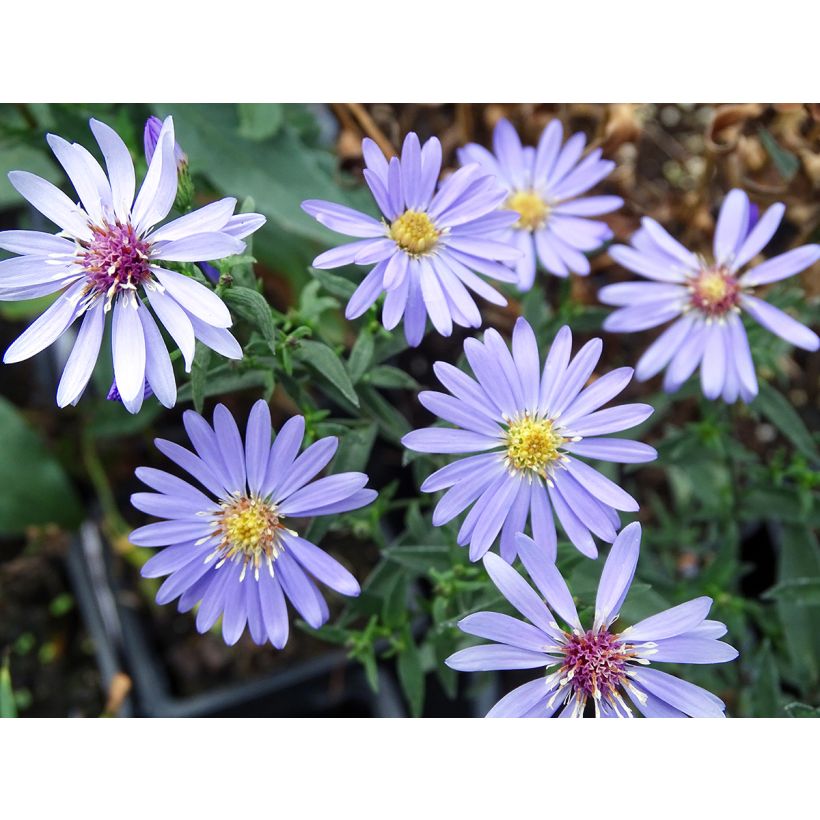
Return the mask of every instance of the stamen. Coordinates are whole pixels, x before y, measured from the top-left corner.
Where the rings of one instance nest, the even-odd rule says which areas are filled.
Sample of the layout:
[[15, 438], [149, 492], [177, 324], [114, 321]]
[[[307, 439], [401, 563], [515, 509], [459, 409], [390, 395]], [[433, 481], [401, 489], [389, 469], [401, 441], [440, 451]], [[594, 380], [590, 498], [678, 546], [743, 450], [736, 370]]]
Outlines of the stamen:
[[398, 245], [402, 249], [412, 256], [419, 256], [427, 253], [435, 247], [441, 234], [427, 214], [420, 211], [407, 210], [390, 224], [389, 235]]
[[519, 220], [515, 223], [514, 227], [525, 230], [534, 231], [540, 229], [546, 222], [549, 214], [550, 208], [541, 195], [533, 190], [518, 190], [510, 195], [505, 204], [506, 209], [516, 211], [519, 215]]

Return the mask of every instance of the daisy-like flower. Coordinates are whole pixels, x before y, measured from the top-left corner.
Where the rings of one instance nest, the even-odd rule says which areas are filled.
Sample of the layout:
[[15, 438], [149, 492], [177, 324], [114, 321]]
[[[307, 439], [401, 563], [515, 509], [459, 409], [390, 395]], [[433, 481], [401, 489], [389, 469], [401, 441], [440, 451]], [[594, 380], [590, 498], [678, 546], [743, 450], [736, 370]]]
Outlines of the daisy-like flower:
[[328, 620], [328, 607], [314, 579], [344, 595], [355, 596], [361, 591], [355, 578], [331, 556], [290, 529], [291, 520], [323, 515], [335, 515], [369, 505], [378, 494], [364, 487], [369, 478], [363, 473], [347, 472], [311, 481], [332, 459], [338, 444], [336, 437], [321, 438], [298, 455], [306, 427], [302, 416], [291, 417], [282, 427], [271, 446], [271, 420], [267, 404], [260, 399], [250, 412], [244, 444], [232, 415], [222, 404], [214, 409], [213, 429], [197, 412], [186, 411], [183, 422], [196, 452], [159, 438], [156, 447], [210, 493], [167, 472], [151, 468], [138, 468], [135, 475], [156, 493], [136, 493], [131, 500], [136, 509], [167, 520], [138, 528], [131, 533], [130, 542], [141, 547], [165, 547], [145, 563], [141, 573], [147, 577], [168, 576], [158, 591], [156, 601], [163, 605], [179, 597], [178, 610], [186, 613], [200, 601], [195, 623], [200, 633], [208, 631], [222, 614], [222, 634], [227, 644], [235, 644], [247, 625], [254, 643], [284, 647], [289, 633], [286, 598], [307, 623], [316, 629]]
[[452, 173], [435, 191], [441, 168], [441, 145], [434, 136], [421, 147], [417, 134], [410, 132], [405, 139], [401, 155], [388, 160], [372, 140], [363, 140], [364, 177], [384, 217], [379, 220], [350, 208], [322, 200], [307, 200], [301, 205], [306, 212], [332, 230], [362, 239], [322, 253], [313, 263], [316, 268], [334, 268], [348, 264], [375, 265], [352, 296], [344, 313], [349, 320], [361, 315], [386, 291], [381, 321], [388, 330], [395, 328], [404, 316], [404, 332], [409, 345], [418, 346], [424, 334], [427, 314], [438, 333], [449, 337], [454, 323], [464, 327], [480, 327], [482, 319], [470, 290], [494, 304], [506, 305], [506, 299], [476, 273], [507, 282], [515, 282], [515, 274], [501, 262], [515, 260], [520, 254], [514, 247], [497, 240], [498, 233], [516, 221], [516, 213], [496, 210], [505, 198], [493, 178], [474, 164]]
[[757, 395], [758, 385], [753, 360], [741, 315], [744, 310], [750, 317], [791, 344], [812, 351], [819, 349], [820, 341], [814, 331], [751, 293], [755, 287], [782, 280], [806, 269], [820, 259], [820, 244], [803, 245], [741, 272], [742, 268], [759, 254], [777, 230], [786, 207], [781, 203], [774, 204], [752, 225], [749, 197], [740, 189], [731, 190], [722, 204], [716, 227], [711, 261], [690, 252], [649, 217], [642, 219], [642, 228], [631, 238], [631, 247], [616, 245], [608, 250], [613, 259], [624, 267], [652, 281], [611, 284], [599, 290], [602, 303], [619, 307], [605, 320], [604, 329], [615, 332], [636, 332], [676, 320], [649, 347], [636, 365], [636, 378], [646, 381], [665, 368], [664, 387], [669, 393], [678, 390], [700, 365], [701, 386], [705, 397], [733, 403], [739, 398], [748, 403]]
[[4, 363], [21, 362], [49, 346], [81, 316], [82, 323], [56, 393], [59, 407], [77, 403], [89, 381], [100, 347], [107, 313], [113, 313], [112, 342], [115, 385], [128, 411], [139, 412], [147, 382], [162, 404], [170, 408], [176, 401], [176, 387], [170, 357], [149, 306], [182, 352], [187, 372], [191, 369], [196, 339], [228, 358], [241, 359], [243, 351], [227, 329], [233, 323], [227, 307], [215, 293], [189, 277], [163, 267], [165, 261], [183, 262], [222, 258], [241, 252], [246, 245], [241, 240], [265, 223], [259, 214], [234, 214], [236, 199], [224, 198], [155, 229], [172, 208], [178, 187], [173, 122], [169, 116], [161, 128], [158, 145], [136, 199], [134, 166], [125, 143], [107, 124], [91, 119], [90, 126], [104, 157], [108, 175], [85, 148], [52, 134], [46, 138], [81, 200], [79, 205], [48, 181], [25, 171], [12, 171], [8, 177], [21, 196], [61, 229], [56, 235], [34, 231], [18, 230], [0, 232], [0, 247], [22, 255], [0, 263], [0, 300], [21, 300], [62, 292], [56, 300], [5, 352]]
[[564, 326], [555, 337], [542, 372], [537, 342], [532, 327], [520, 317], [513, 331], [512, 353], [494, 328], [486, 331], [483, 343], [467, 338], [463, 349], [476, 379], [447, 363], [435, 362], [434, 373], [451, 395], [425, 390], [418, 398], [427, 409], [458, 428], [430, 427], [408, 433], [401, 442], [409, 449], [427, 453], [478, 453], [440, 468], [422, 484], [421, 491], [434, 492], [448, 488], [433, 512], [433, 524], [440, 527], [473, 504], [458, 533], [458, 544], [469, 544], [470, 560], [482, 558], [501, 531], [501, 555], [510, 562], [516, 555], [515, 535], [524, 530], [529, 518], [534, 536], [554, 561], [557, 541], [552, 507], [568, 538], [586, 557], [598, 556], [593, 535], [612, 543], [621, 524], [617, 510], [636, 511], [639, 504], [627, 493], [578, 457], [625, 463], [648, 462], [658, 457], [655, 449], [645, 444], [620, 438], [608, 439], [602, 436], [630, 428], [644, 421], [654, 410], [647, 404], [628, 404], [599, 410], [629, 384], [633, 370], [627, 366], [610, 372], [585, 387], [601, 355], [601, 339], [592, 339], [570, 360], [572, 340], [570, 329]]
[[559, 120], [553, 120], [542, 133], [537, 147], [523, 146], [515, 129], [505, 118], [496, 124], [493, 137], [494, 154], [478, 144], [470, 143], [458, 151], [461, 163], [477, 163], [496, 177], [505, 190], [504, 207], [517, 213], [519, 217], [503, 238], [523, 253], [515, 266], [520, 290], [529, 290], [534, 283], [537, 257], [545, 269], [556, 276], [565, 277], [572, 273], [587, 275], [591, 269], [585, 253], [595, 250], [612, 237], [610, 228], [602, 222], [587, 218], [608, 213], [622, 207], [623, 201], [619, 196], [581, 196], [612, 172], [616, 164], [601, 158], [602, 150], [596, 149], [580, 159], [587, 140], [583, 133], [575, 133], [562, 145], [563, 129]]
[[732, 661], [738, 654], [734, 648], [718, 639], [728, 631], [723, 623], [706, 619], [713, 600], [708, 597], [697, 598], [659, 613], [624, 629], [612, 630], [633, 579], [640, 548], [641, 526], [636, 522], [625, 527], [615, 541], [603, 569], [596, 596], [594, 619], [591, 630], [582, 626], [569, 588], [557, 569], [526, 535], [518, 535], [520, 556], [540, 595], [505, 561], [492, 553], [485, 556], [484, 565], [497, 589], [530, 623], [497, 612], [479, 612], [468, 616], [458, 623], [463, 632], [497, 642], [456, 651], [445, 663], [458, 671], [482, 671], [544, 668], [546, 674], [513, 690], [492, 707], [487, 717], [550, 717], [560, 709], [559, 717], [582, 717], [588, 701], [594, 703], [595, 717], [633, 717], [629, 701], [646, 717], [724, 717], [725, 703], [707, 690], [649, 666], [657, 662], [706, 664]]

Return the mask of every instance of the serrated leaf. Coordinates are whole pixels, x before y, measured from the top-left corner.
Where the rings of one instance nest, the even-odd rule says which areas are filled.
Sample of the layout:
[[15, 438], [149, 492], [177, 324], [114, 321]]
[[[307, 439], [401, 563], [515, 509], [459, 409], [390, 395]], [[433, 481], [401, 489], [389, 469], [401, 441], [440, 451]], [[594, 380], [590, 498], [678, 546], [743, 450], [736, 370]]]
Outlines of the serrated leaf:
[[327, 380], [337, 388], [343, 396], [355, 406], [359, 407], [359, 399], [350, 377], [341, 360], [328, 346], [323, 343], [306, 339], [302, 339], [294, 355], [314, 370], [318, 375]]
[[271, 343], [275, 342], [275, 326], [270, 307], [262, 294], [250, 288], [242, 287], [232, 287], [225, 290], [223, 294], [224, 301], [240, 316], [251, 324], [254, 328], [258, 329], [267, 342]]

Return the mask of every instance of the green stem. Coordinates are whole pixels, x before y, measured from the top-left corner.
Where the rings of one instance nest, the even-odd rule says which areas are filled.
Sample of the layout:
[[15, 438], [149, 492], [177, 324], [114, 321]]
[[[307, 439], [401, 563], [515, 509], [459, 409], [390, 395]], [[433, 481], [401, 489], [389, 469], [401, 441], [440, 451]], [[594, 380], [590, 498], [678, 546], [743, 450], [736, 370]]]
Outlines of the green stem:
[[81, 440], [83, 461], [88, 475], [93, 485], [103, 513], [103, 530], [105, 534], [112, 543], [120, 547], [127, 542], [126, 536], [131, 529], [120, 513], [113, 492], [97, 450], [95, 441], [90, 429], [87, 427], [83, 429]]

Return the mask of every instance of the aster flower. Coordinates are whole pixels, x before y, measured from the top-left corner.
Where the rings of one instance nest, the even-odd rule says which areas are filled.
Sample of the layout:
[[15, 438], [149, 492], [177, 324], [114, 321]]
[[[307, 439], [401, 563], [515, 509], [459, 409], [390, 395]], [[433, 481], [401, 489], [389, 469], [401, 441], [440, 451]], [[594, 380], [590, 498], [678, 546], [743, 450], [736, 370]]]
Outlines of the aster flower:
[[742, 271], [762, 250], [776, 232], [786, 208], [780, 203], [772, 204], [758, 220], [749, 219], [753, 211], [745, 192], [734, 188], [725, 198], [717, 220], [711, 260], [692, 254], [651, 218], [642, 219], [642, 228], [631, 238], [631, 247], [616, 245], [608, 250], [614, 261], [651, 281], [620, 283], [603, 287], [598, 296], [604, 304], [619, 306], [605, 321], [604, 329], [615, 332], [636, 332], [676, 320], [648, 348], [636, 366], [636, 378], [645, 381], [665, 368], [664, 389], [674, 393], [700, 365], [701, 386], [705, 397], [733, 403], [739, 398], [748, 403], [758, 394], [756, 373], [741, 313], [745, 311], [750, 317], [787, 342], [813, 352], [820, 344], [817, 334], [782, 311], [752, 294], [754, 288], [788, 278], [813, 265], [820, 257], [820, 244], [804, 245]]
[[543, 131], [536, 148], [522, 145], [517, 133], [508, 120], [502, 119], [496, 125], [493, 137], [494, 154], [478, 144], [470, 143], [458, 151], [462, 163], [476, 163], [496, 177], [505, 190], [504, 207], [516, 212], [520, 218], [505, 234], [504, 240], [520, 249], [522, 255], [515, 265], [520, 290], [529, 290], [534, 283], [537, 257], [545, 269], [556, 276], [565, 277], [572, 273], [587, 275], [591, 269], [585, 253], [595, 250], [612, 237], [610, 228], [602, 222], [586, 218], [608, 213], [622, 206], [623, 200], [617, 196], [581, 196], [608, 175], [616, 167], [612, 161], [601, 159], [602, 149], [596, 149], [580, 160], [587, 140], [583, 133], [575, 133], [562, 145], [563, 128], [559, 120], [553, 120]]
[[605, 563], [598, 586], [592, 629], [583, 629], [570, 590], [555, 566], [527, 535], [518, 535], [520, 556], [540, 595], [503, 559], [491, 553], [484, 557], [484, 566], [498, 590], [530, 623], [497, 612], [476, 612], [458, 623], [463, 632], [497, 642], [459, 650], [445, 661], [449, 667], [461, 671], [478, 671], [544, 668], [546, 674], [513, 690], [492, 707], [487, 717], [550, 717], [560, 709], [559, 717], [582, 717], [588, 700], [593, 702], [596, 718], [633, 717], [628, 700], [646, 717], [724, 717], [725, 703], [707, 690], [649, 666], [656, 662], [705, 664], [732, 661], [738, 654], [734, 648], [718, 639], [728, 631], [723, 623], [706, 619], [713, 599], [702, 596], [659, 613], [624, 629], [612, 630], [633, 579], [640, 548], [641, 526], [636, 522], [625, 527], [618, 536]]
[[534, 536], [554, 561], [556, 553], [556, 532], [551, 507], [569, 539], [585, 555], [595, 558], [598, 552], [592, 535], [612, 543], [621, 524], [617, 510], [636, 511], [639, 505], [628, 493], [580, 459], [588, 458], [625, 463], [645, 462], [657, 458], [656, 450], [645, 444], [620, 438], [607, 440], [606, 434], [626, 430], [644, 421], [653, 411], [647, 404], [628, 404], [599, 410], [626, 387], [634, 371], [627, 367], [614, 370], [585, 387], [598, 361], [602, 347], [601, 339], [592, 339], [570, 360], [572, 339], [569, 327], [563, 327], [556, 336], [541, 373], [538, 347], [532, 327], [520, 317], [513, 331], [512, 353], [494, 328], [486, 331], [483, 344], [474, 338], [465, 340], [464, 351], [476, 379], [441, 361], [434, 364], [434, 373], [452, 395], [430, 391], [419, 393], [419, 401], [433, 413], [457, 428], [430, 427], [411, 432], [401, 440], [408, 449], [428, 453], [480, 453], [455, 461], [429, 476], [420, 489], [428, 493], [448, 488], [433, 512], [433, 524], [440, 527], [473, 504], [459, 531], [458, 544], [469, 545], [470, 560], [479, 560], [501, 532], [501, 555], [511, 562], [516, 554], [515, 535], [524, 530], [529, 518]]
[[200, 602], [195, 624], [201, 633], [210, 629], [222, 614], [222, 634], [227, 644], [235, 644], [247, 625], [255, 644], [270, 642], [278, 649], [286, 644], [289, 630], [286, 598], [310, 626], [317, 628], [328, 620], [328, 607], [316, 584], [315, 579], [344, 595], [355, 596], [361, 591], [355, 578], [328, 554], [289, 527], [291, 520], [347, 512], [370, 504], [378, 493], [364, 487], [369, 477], [362, 473], [346, 472], [311, 481], [335, 455], [338, 442], [335, 437], [321, 438], [298, 455], [306, 427], [302, 416], [291, 417], [282, 427], [271, 446], [271, 420], [267, 404], [260, 399], [250, 412], [244, 444], [234, 419], [224, 405], [216, 405], [212, 427], [197, 413], [187, 410], [182, 420], [196, 452], [160, 438], [155, 443], [160, 451], [193, 477], [209, 494], [193, 484], [164, 471], [146, 467], [138, 468], [135, 475], [156, 493], [135, 493], [130, 500], [137, 509], [167, 520], [138, 528], [131, 533], [130, 542], [141, 547], [164, 547], [141, 569], [145, 577], [168, 576], [157, 593], [157, 603], [165, 604], [179, 597], [178, 611], [187, 612]]
[[493, 179], [474, 164], [456, 171], [435, 190], [441, 167], [441, 145], [434, 136], [421, 147], [417, 134], [410, 132], [405, 139], [401, 155], [388, 161], [372, 140], [363, 140], [364, 177], [384, 217], [380, 220], [342, 205], [320, 200], [306, 200], [301, 207], [322, 224], [335, 231], [362, 239], [324, 252], [312, 262], [316, 268], [335, 268], [346, 264], [375, 265], [352, 295], [344, 314], [351, 320], [363, 314], [385, 291], [382, 322], [391, 331], [404, 316], [404, 331], [409, 345], [418, 346], [424, 334], [427, 314], [438, 333], [449, 337], [454, 323], [464, 327], [480, 327], [481, 317], [470, 290], [494, 304], [505, 305], [507, 300], [476, 273], [507, 282], [515, 282], [515, 275], [502, 262], [516, 259], [520, 252], [495, 238], [516, 220], [515, 213], [496, 210], [505, 197]]
[[108, 176], [87, 149], [49, 134], [48, 142], [75, 188], [80, 205], [44, 179], [24, 171], [12, 171], [8, 178], [19, 193], [61, 230], [55, 235], [35, 231], [17, 230], [0, 232], [0, 247], [22, 255], [0, 263], [0, 300], [15, 301], [61, 292], [55, 302], [6, 350], [4, 363], [22, 362], [49, 346], [82, 316], [82, 323], [58, 387], [57, 402], [60, 407], [76, 403], [84, 392], [97, 358], [108, 312], [113, 313], [112, 340], [114, 374], [117, 391], [129, 412], [139, 412], [147, 383], [165, 407], [175, 404], [176, 390], [170, 357], [149, 306], [181, 350], [187, 372], [191, 367], [196, 339], [228, 358], [241, 359], [243, 351], [228, 330], [232, 317], [222, 300], [212, 291], [192, 279], [162, 266], [165, 261], [181, 262], [223, 258], [244, 250], [242, 239], [263, 224], [264, 218], [257, 214], [232, 215], [237, 201], [227, 197], [155, 229], [171, 210], [177, 190], [173, 121], [169, 116], [163, 125], [157, 148], [136, 199], [134, 166], [125, 143], [109, 126], [92, 119], [90, 125], [105, 160]]

